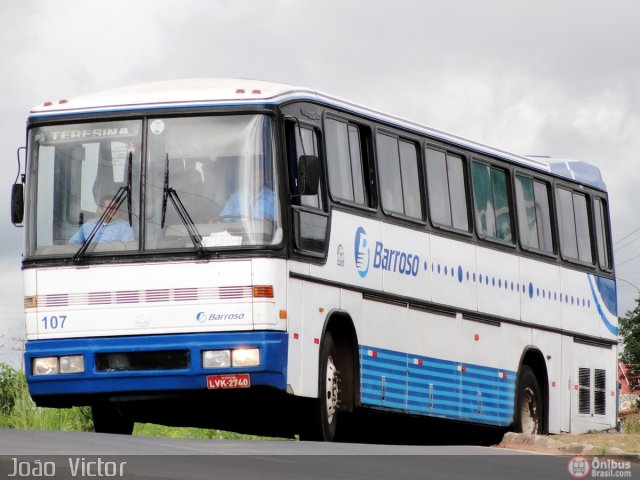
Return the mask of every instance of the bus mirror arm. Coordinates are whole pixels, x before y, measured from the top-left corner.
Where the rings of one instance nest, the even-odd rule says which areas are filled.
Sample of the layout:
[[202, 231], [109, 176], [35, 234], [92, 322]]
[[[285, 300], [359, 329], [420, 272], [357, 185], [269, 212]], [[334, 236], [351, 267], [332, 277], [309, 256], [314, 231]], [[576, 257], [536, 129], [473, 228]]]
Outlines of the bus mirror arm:
[[318, 156], [314, 155], [303, 155], [299, 157], [298, 168], [298, 176], [297, 180], [298, 190], [298, 195], [317, 195], [320, 175], [320, 164]]

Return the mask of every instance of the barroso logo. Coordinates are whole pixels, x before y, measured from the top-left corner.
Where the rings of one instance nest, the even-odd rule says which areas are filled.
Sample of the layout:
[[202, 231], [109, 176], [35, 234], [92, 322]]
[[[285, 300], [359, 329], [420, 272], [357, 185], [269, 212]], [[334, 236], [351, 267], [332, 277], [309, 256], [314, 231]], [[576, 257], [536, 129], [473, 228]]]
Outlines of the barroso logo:
[[356, 231], [355, 236], [354, 252], [356, 268], [359, 274], [362, 278], [366, 277], [369, 270], [370, 262], [370, 251], [368, 245], [366, 232], [363, 227], [359, 227]]
[[204, 323], [210, 321], [223, 321], [240, 320], [244, 319], [245, 315], [244, 313], [235, 312], [229, 313], [202, 312], [201, 312], [196, 315], [196, 321], [199, 323]]

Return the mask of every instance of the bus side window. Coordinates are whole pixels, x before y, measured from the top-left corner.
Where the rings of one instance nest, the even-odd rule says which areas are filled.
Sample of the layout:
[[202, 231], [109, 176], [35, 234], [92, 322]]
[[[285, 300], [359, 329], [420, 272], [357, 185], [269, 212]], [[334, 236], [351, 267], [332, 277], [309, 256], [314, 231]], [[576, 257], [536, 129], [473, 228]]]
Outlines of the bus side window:
[[431, 148], [426, 148], [426, 162], [429, 212], [434, 225], [468, 232], [470, 230], [467, 203], [467, 194], [465, 186], [465, 170], [462, 157], [445, 153]]
[[369, 167], [363, 147], [364, 141], [363, 128], [358, 125], [345, 121], [332, 118], [326, 118], [325, 125], [326, 155], [327, 159], [330, 191], [333, 198], [358, 204], [367, 207], [373, 207], [373, 200], [370, 191], [371, 182], [369, 180], [370, 172]]
[[322, 197], [322, 178], [320, 178], [320, 184], [316, 192], [311, 194], [304, 192], [300, 192], [297, 183], [298, 174], [301, 158], [304, 156], [320, 156], [318, 148], [318, 135], [314, 129], [301, 125], [296, 121], [288, 121], [286, 130], [287, 132], [287, 152], [289, 161], [290, 181], [290, 190], [293, 196], [293, 203], [309, 207], [320, 209], [324, 209], [324, 205]]
[[515, 174], [515, 188], [518, 223], [521, 244], [527, 249], [534, 249], [553, 254], [555, 251], [552, 234], [550, 204], [550, 188], [547, 183], [518, 174]]
[[295, 246], [296, 250], [315, 256], [322, 256], [325, 250], [328, 218], [323, 197], [323, 177], [321, 168], [318, 188], [314, 193], [300, 191], [298, 183], [299, 174], [302, 158], [311, 156], [320, 157], [318, 136], [318, 132], [313, 128], [302, 125], [296, 120], [288, 120], [285, 125], [287, 154], [289, 173], [289, 183], [291, 195], [292, 213]]
[[593, 263], [593, 258], [589, 222], [587, 196], [584, 194], [572, 191], [558, 186], [556, 189], [557, 198], [558, 222], [560, 234], [560, 246], [563, 257], [570, 260], [575, 260], [591, 264]]
[[599, 266], [604, 270], [610, 271], [612, 268], [612, 264], [610, 252], [610, 240], [609, 233], [607, 229], [608, 219], [609, 218], [607, 205], [605, 200], [601, 198], [595, 198], [594, 219]]
[[422, 207], [420, 177], [418, 165], [418, 158], [416, 145], [412, 142], [400, 139], [395, 136], [379, 132], [376, 137], [376, 142], [378, 157], [378, 167], [380, 181], [382, 208], [388, 213], [396, 213], [420, 220], [424, 218]]
[[502, 169], [493, 167], [486, 164], [475, 161], [472, 164], [472, 179], [475, 214], [478, 232], [482, 237], [504, 241], [512, 243], [513, 239], [511, 221], [511, 210], [507, 172]]

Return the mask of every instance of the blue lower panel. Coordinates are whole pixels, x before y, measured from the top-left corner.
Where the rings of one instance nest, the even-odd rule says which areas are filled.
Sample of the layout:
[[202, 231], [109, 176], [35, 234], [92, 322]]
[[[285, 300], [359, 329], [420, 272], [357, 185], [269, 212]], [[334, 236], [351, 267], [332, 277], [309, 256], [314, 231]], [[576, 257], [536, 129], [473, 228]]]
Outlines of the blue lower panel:
[[361, 399], [363, 404], [416, 414], [502, 426], [508, 426], [513, 422], [516, 374], [512, 371], [444, 360], [366, 346], [360, 346], [361, 382]]
[[[26, 344], [25, 367], [30, 393], [35, 396], [52, 395], [117, 393], [160, 391], [178, 391], [207, 389], [206, 380], [207, 375], [238, 373], [249, 373], [252, 386], [263, 385], [286, 390], [287, 340], [286, 332], [230, 332], [155, 335], [120, 337], [103, 337], [30, 341]], [[96, 371], [96, 355], [102, 353], [175, 351], [189, 351], [189, 363], [185, 368], [166, 370], [159, 369], [130, 371]], [[232, 349], [239, 347], [260, 347], [260, 366], [244, 368], [202, 369], [201, 351], [206, 350]], [[85, 372], [80, 374], [37, 375], [32, 374], [32, 359], [38, 357], [62, 356], [84, 354]]]

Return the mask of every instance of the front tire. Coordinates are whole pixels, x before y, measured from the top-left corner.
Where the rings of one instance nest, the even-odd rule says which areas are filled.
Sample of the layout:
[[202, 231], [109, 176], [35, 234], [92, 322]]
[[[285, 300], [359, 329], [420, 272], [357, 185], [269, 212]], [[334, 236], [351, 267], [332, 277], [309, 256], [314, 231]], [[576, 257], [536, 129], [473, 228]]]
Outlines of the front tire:
[[337, 368], [337, 351], [331, 334], [327, 333], [323, 340], [320, 352], [319, 375], [319, 397], [310, 402], [306, 413], [307, 417], [303, 419], [304, 429], [300, 434], [301, 440], [325, 441], [330, 442], [335, 440], [338, 422], [340, 401], [340, 392], [339, 388], [340, 378], [340, 373]]
[[516, 398], [515, 415], [514, 430], [519, 433], [536, 434], [542, 434], [544, 425], [543, 405], [541, 391], [536, 377], [532, 369], [528, 365], [523, 365], [518, 375]]

